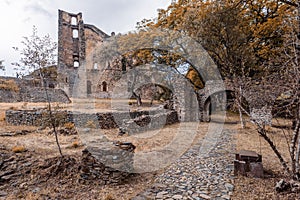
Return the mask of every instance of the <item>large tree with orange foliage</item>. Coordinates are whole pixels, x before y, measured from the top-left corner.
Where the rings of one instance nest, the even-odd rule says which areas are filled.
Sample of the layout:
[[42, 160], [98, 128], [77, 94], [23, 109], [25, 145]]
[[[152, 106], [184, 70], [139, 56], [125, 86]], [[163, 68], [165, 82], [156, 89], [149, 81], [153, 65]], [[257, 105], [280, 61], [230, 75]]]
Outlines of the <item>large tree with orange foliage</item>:
[[156, 21], [143, 20], [144, 23], [138, 23], [140, 28], [162, 27], [183, 32], [200, 42], [217, 64], [221, 72], [224, 77], [241, 76], [256, 76], [265, 70], [265, 64], [272, 61], [272, 58], [279, 55], [283, 46], [283, 40], [282, 35], [289, 31], [289, 25], [285, 23], [286, 19], [294, 15], [295, 8], [280, 1], [261, 0], [257, 1], [251, 0], [247, 1], [235, 0], [216, 1], [216, 0], [203, 1], [195, 0], [179, 0], [173, 3], [165, 10], [159, 10], [158, 17]]

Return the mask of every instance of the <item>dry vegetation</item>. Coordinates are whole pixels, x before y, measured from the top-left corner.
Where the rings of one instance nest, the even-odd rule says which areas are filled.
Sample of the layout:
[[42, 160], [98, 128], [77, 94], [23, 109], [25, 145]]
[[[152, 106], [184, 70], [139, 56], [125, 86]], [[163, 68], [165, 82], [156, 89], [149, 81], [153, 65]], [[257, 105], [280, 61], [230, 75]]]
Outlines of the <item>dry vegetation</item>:
[[[263, 199], [267, 200], [271, 199], [278, 200], [289, 200], [300, 199], [300, 193], [276, 193], [275, 188], [276, 183], [281, 179], [287, 178], [283, 173], [283, 168], [273, 151], [269, 146], [267, 142], [265, 142], [263, 138], [259, 136], [255, 130], [255, 126], [251, 123], [247, 123], [246, 129], [241, 129], [238, 124], [235, 128], [237, 131], [236, 137], [236, 141], [237, 151], [244, 149], [248, 150], [252, 150], [262, 155], [263, 161], [264, 171], [265, 177], [261, 179], [259, 178], [253, 178], [240, 176], [236, 177], [235, 182], [235, 189], [232, 199], [236, 200], [253, 199]], [[268, 132], [272, 134], [272, 138], [281, 153], [283, 151], [283, 155], [288, 158], [288, 146], [286, 142], [284, 134], [282, 134], [282, 130], [278, 128], [272, 127], [268, 127]], [[272, 121], [276, 124], [276, 120]]]
[[[78, 170], [80, 167], [81, 152], [85, 148], [82, 144], [81, 139], [79, 135], [59, 135], [59, 139], [66, 162], [66, 166], [58, 173], [49, 175], [50, 166], [54, 165], [58, 162], [59, 155], [53, 134], [49, 134], [50, 130], [49, 128], [42, 130], [38, 127], [18, 126], [7, 125], [4, 119], [6, 110], [12, 107], [16, 109], [28, 109], [46, 106], [42, 103], [33, 104], [31, 103], [17, 103], [15, 104], [3, 104], [0, 108], [0, 115], [3, 119], [0, 122], [0, 133], [13, 132], [24, 130], [28, 130], [29, 134], [10, 136], [0, 136], [1, 141], [0, 148], [0, 157], [7, 159], [14, 158], [15, 166], [29, 166], [20, 170], [21, 175], [8, 184], [0, 184], [0, 190], [8, 193], [7, 199], [41, 199], [45, 198], [60, 199], [66, 199], [70, 198], [77, 199], [113, 199], [117, 200], [122, 199], [130, 199], [153, 184], [154, 176], [159, 172], [147, 173], [140, 175], [134, 175], [124, 182], [119, 185], [113, 185], [101, 186], [95, 179], [87, 184], [78, 182]], [[146, 133], [142, 138], [130, 136], [118, 136], [118, 129], [105, 130], [105, 135], [112, 141], [117, 140], [132, 141], [137, 147], [136, 151], [150, 151], [154, 147], [159, 148], [163, 145], [171, 141], [174, 135], [174, 129], [178, 128], [176, 124], [165, 128], [165, 130], [160, 134], [153, 132]], [[65, 123], [64, 128], [73, 128], [74, 124], [70, 123]], [[204, 135], [198, 134], [198, 139]]]
[[18, 86], [14, 80], [6, 80], [0, 79], [0, 89], [6, 90], [9, 91], [17, 92], [19, 91], [19, 87]]
[[[59, 138], [64, 155], [70, 162], [65, 173], [45, 179], [35, 179], [36, 176], [41, 177], [45, 174], [45, 170], [41, 167], [57, 161], [59, 154], [55, 143], [55, 139], [53, 135], [49, 135], [49, 129], [41, 130], [37, 127], [13, 126], [6, 124], [5, 119], [5, 110], [13, 106], [16, 108], [27, 108], [45, 106], [42, 104], [30, 104], [18, 103], [16, 104], [2, 104], [0, 108], [0, 133], [28, 130], [28, 134], [9, 137], [1, 137], [0, 151], [0, 155], [8, 155], [11, 157], [15, 157], [23, 162], [32, 164], [28, 167], [29, 173], [21, 170], [22, 175], [13, 184], [7, 185], [0, 184], [0, 190], [8, 193], [8, 199], [12, 199], [21, 198], [26, 199], [57, 198], [64, 199], [69, 198], [84, 199], [129, 199], [151, 185], [156, 173], [150, 173], [132, 177], [120, 185], [101, 186], [95, 181], [88, 184], [83, 184], [78, 182], [78, 163], [81, 156], [81, 152], [84, 148], [78, 135], [60, 135]], [[265, 171], [265, 178], [259, 179], [239, 176], [235, 178], [235, 190], [231, 199], [244, 199], [300, 199], [299, 194], [293, 193], [283, 193], [279, 194], [275, 192], [274, 187], [277, 181], [284, 177], [281, 166], [272, 150], [256, 132], [253, 125], [248, 123], [246, 129], [240, 129], [239, 123], [226, 126], [237, 131], [236, 138], [237, 151], [243, 149], [252, 150], [263, 155], [263, 163]], [[151, 151], [154, 147], [159, 148], [163, 146], [173, 139], [174, 135], [174, 131], [177, 127], [177, 124], [166, 127], [164, 132], [158, 135], [150, 131], [141, 137], [126, 136], [118, 136], [118, 129], [104, 130], [105, 135], [109, 140], [132, 141], [137, 147], [136, 151]], [[287, 148], [284, 137], [278, 128], [273, 127], [269, 127], [268, 131], [273, 134], [273, 138], [280, 150], [287, 154]], [[237, 115], [231, 114], [227, 117], [227, 121], [234, 122], [238, 121]], [[74, 128], [72, 123], [64, 124], [64, 128]], [[205, 131], [206, 123], [200, 125], [199, 130]], [[203, 134], [199, 132], [195, 141], [203, 137]]]

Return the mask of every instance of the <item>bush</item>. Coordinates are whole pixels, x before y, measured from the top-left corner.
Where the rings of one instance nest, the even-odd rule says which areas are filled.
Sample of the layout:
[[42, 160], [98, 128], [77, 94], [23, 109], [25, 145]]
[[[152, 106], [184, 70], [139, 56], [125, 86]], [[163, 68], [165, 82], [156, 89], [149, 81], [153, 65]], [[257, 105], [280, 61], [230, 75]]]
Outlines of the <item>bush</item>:
[[8, 91], [19, 92], [19, 90], [20, 90], [18, 86], [14, 80], [6, 80], [0, 79], [0, 89], [2, 89]]
[[72, 144], [72, 148], [76, 148], [80, 147], [80, 143], [78, 141], [74, 141]]
[[75, 127], [74, 123], [70, 122], [68, 122], [64, 124], [64, 128], [65, 128], [69, 130], [71, 130], [75, 128]]
[[96, 123], [95, 125], [94, 121], [91, 120], [87, 121], [87, 122], [85, 126], [87, 128], [96, 128]]
[[13, 152], [16, 153], [21, 153], [27, 151], [25, 147], [23, 146], [14, 146], [12, 149]]

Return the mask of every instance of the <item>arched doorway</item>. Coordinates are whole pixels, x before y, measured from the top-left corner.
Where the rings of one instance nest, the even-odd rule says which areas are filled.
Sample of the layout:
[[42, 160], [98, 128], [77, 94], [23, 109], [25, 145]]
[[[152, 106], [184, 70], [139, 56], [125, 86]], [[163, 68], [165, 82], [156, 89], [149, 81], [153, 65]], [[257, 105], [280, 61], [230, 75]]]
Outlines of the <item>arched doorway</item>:
[[102, 83], [102, 90], [103, 92], [107, 92], [107, 84], [104, 80]]

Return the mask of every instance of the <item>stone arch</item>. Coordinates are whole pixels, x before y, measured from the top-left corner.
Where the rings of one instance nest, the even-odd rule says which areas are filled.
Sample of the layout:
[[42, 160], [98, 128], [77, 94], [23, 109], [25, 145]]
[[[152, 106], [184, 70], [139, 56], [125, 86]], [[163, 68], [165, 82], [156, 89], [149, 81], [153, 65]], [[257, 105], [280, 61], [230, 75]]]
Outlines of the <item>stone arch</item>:
[[221, 90], [205, 95], [205, 98], [201, 101], [202, 105], [200, 105], [203, 110], [202, 113], [202, 120], [205, 121], [210, 121], [210, 117], [212, 113], [219, 111], [224, 111], [226, 110], [227, 100], [227, 92], [230, 92], [227, 90]]
[[[128, 54], [128, 52], [135, 52], [143, 50], [152, 50], [156, 52], [159, 51], [167, 52], [176, 55], [180, 56], [192, 68], [202, 81], [204, 87], [205, 88], [201, 90], [206, 90], [207, 86], [206, 86], [209, 81], [217, 81], [219, 90], [224, 90], [224, 84], [220, 73], [217, 67], [213, 61], [203, 47], [196, 41], [186, 36], [179, 33], [168, 30], [152, 30], [150, 35], [146, 34], [144, 38], [148, 38], [144, 42], [136, 43], [136, 40], [126, 40], [126, 48], [120, 48], [112, 54], [104, 54], [109, 56], [103, 56], [103, 51], [107, 51], [104, 46], [100, 46], [94, 53], [96, 56], [92, 56], [93, 62], [102, 62], [108, 60], [113, 60], [117, 55], [120, 59], [120, 56]], [[185, 73], [183, 75], [181, 70], [177, 70], [182, 77], [189, 82], [192, 83], [192, 80], [187, 78]], [[201, 113], [200, 105], [203, 107], [204, 101], [198, 103], [197, 107]], [[114, 41], [107, 41], [107, 46], [114, 45]], [[122, 58], [122, 60], [123, 67], [127, 65]], [[155, 63], [154, 65], [158, 66], [163, 64]], [[126, 74], [123, 69], [121, 70], [122, 74]], [[194, 94], [200, 92], [193, 90]], [[202, 98], [197, 97], [200, 102]], [[117, 40], [122, 39], [121, 37], [115, 39]], [[170, 41], [174, 41], [174, 43], [170, 43]], [[204, 95], [208, 93], [205, 91]], [[126, 69], [129, 71], [132, 69]]]

